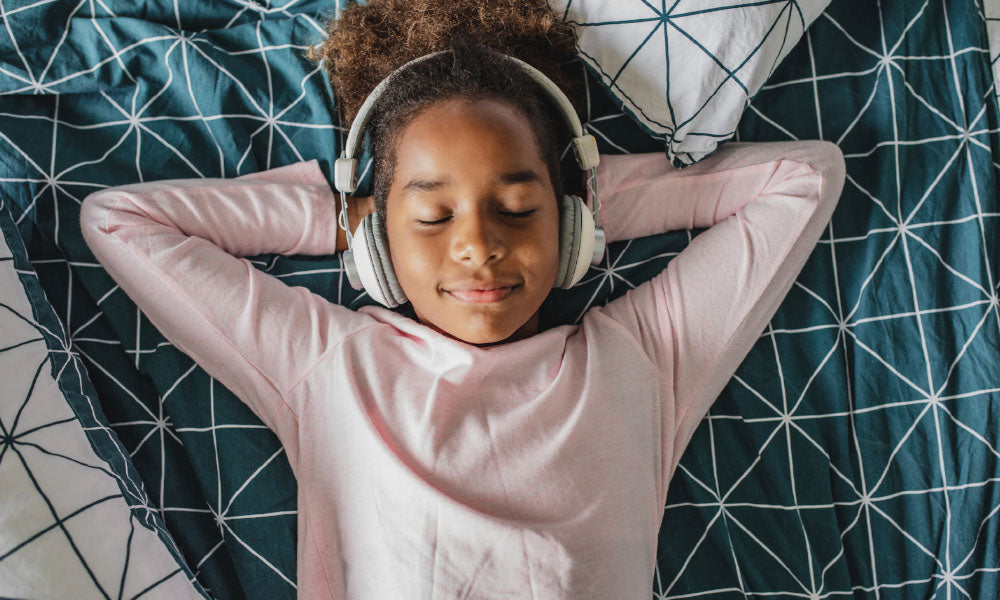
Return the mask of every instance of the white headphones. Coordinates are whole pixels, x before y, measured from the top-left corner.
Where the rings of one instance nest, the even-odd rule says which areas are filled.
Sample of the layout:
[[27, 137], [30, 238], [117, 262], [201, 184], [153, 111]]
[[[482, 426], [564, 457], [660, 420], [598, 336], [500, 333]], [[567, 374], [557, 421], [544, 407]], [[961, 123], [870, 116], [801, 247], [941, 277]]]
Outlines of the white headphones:
[[[347, 234], [348, 248], [341, 258], [353, 289], [364, 289], [375, 300], [389, 309], [408, 301], [396, 277], [389, 254], [385, 228], [377, 211], [365, 216], [352, 236], [347, 228], [346, 194], [352, 193], [357, 189], [358, 167], [357, 157], [363, 152], [363, 133], [371, 119], [373, 106], [397, 73], [419, 62], [451, 51], [445, 50], [421, 56], [401, 66], [380, 82], [365, 100], [352, 124], [342, 155], [335, 163], [335, 186], [341, 195], [341, 209], [338, 224]], [[603, 258], [606, 244], [604, 230], [598, 226], [600, 204], [597, 194], [596, 168], [600, 160], [595, 137], [583, 133], [582, 126], [568, 98], [548, 77], [527, 63], [511, 56], [497, 53], [523, 68], [556, 102], [573, 132], [572, 147], [577, 164], [584, 170], [590, 170], [588, 180], [596, 208], [594, 216], [580, 196], [564, 195], [561, 200], [560, 247], [560, 263], [554, 288], [570, 288], [580, 280], [591, 265], [598, 265]]]

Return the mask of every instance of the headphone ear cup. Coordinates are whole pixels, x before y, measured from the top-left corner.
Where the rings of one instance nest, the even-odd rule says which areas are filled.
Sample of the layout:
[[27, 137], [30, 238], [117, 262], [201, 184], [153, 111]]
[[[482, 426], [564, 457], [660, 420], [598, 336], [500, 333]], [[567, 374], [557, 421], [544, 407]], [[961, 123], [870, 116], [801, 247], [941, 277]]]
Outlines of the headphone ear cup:
[[372, 212], [363, 219], [361, 227], [365, 234], [365, 243], [368, 248], [368, 253], [371, 258], [372, 271], [375, 276], [375, 286], [381, 298], [374, 298], [389, 308], [405, 303], [407, 299], [397, 279], [391, 260], [385, 227], [378, 212]]
[[381, 220], [377, 213], [372, 213], [363, 218], [351, 240], [352, 249], [344, 254], [352, 264], [364, 290], [377, 302], [387, 307], [392, 308], [407, 301], [395, 275], [388, 253], [388, 246], [385, 239]]
[[563, 198], [563, 207], [560, 232], [560, 264], [554, 287], [569, 289], [581, 280], [591, 266], [595, 243], [595, 227], [593, 217], [585, 203], [580, 197], [566, 194]]
[[553, 287], [565, 289], [571, 287], [576, 283], [574, 277], [579, 256], [582, 224], [581, 203], [577, 197], [565, 194], [561, 199], [561, 213], [559, 237], [560, 255], [558, 273]]

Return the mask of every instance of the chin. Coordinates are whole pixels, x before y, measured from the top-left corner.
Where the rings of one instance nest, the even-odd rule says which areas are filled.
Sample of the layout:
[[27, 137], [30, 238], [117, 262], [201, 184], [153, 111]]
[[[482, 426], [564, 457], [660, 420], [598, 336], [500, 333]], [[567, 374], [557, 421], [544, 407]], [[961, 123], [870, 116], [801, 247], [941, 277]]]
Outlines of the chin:
[[521, 326], [505, 327], [500, 323], [501, 319], [499, 314], [491, 315], [478, 314], [468, 315], [459, 315], [452, 309], [447, 320], [453, 325], [458, 325], [458, 327], [444, 327], [445, 319], [435, 322], [427, 317], [423, 312], [415, 310], [419, 321], [437, 331], [450, 337], [469, 344], [478, 345], [493, 344], [505, 341], [513, 336]]
[[474, 329], [472, 330], [466, 329], [460, 332], [452, 333], [453, 336], [468, 343], [478, 345], [499, 343], [504, 341], [511, 337], [515, 333], [516, 328], [510, 331], [504, 330], [496, 330], [489, 328], [484, 329]]
[[510, 337], [512, 334], [478, 334], [476, 335], [466, 335], [456, 336], [468, 343], [476, 345], [492, 344], [502, 342]]

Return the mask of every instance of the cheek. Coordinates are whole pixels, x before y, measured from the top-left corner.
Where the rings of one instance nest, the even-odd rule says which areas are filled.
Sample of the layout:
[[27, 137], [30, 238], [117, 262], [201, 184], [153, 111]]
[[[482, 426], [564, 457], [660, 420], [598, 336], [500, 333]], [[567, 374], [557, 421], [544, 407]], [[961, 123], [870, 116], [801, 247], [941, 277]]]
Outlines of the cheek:
[[405, 288], [409, 287], [421, 290], [429, 284], [436, 284], [435, 274], [439, 268], [440, 252], [432, 242], [412, 235], [401, 234], [397, 233], [391, 236], [390, 253], [392, 260], [393, 268], [400, 283]]
[[560, 249], [558, 224], [548, 223], [534, 232], [528, 245], [534, 258], [533, 270], [548, 275], [550, 271], [553, 279], [558, 270]]

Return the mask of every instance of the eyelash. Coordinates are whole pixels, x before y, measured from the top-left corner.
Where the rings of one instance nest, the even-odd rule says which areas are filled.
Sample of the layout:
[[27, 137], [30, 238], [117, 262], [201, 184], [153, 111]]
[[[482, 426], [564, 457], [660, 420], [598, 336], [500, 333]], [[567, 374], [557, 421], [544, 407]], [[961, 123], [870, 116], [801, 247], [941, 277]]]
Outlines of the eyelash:
[[[501, 214], [517, 218], [525, 218], [536, 212], [537, 209], [533, 209], [525, 212], [501, 212]], [[446, 217], [435, 221], [430, 221], [416, 220], [420, 225], [431, 226], [441, 224], [449, 218]]]

